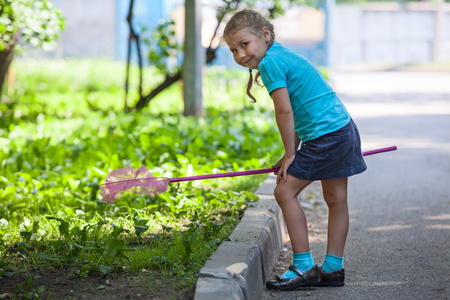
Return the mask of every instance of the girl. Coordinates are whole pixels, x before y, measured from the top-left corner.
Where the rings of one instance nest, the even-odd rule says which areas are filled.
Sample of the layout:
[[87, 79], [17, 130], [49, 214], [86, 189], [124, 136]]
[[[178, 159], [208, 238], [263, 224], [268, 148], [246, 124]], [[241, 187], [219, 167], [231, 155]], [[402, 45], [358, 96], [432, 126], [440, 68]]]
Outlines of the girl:
[[[247, 95], [255, 102], [250, 90], [253, 81], [252, 70], [256, 68], [259, 72], [254, 79], [257, 84], [260, 77], [274, 102], [276, 120], [284, 147], [284, 155], [273, 167], [280, 168], [277, 174], [277, 185], [273, 194], [282, 210], [294, 253], [293, 263], [287, 272], [266, 283], [268, 289], [291, 290], [303, 286], [344, 286], [343, 254], [349, 226], [349, 216], [347, 202], [347, 182], [349, 176], [363, 172], [366, 168], [360, 147], [360, 138], [357, 128], [343, 104], [318, 70], [309, 61], [275, 41], [274, 26], [258, 13], [251, 10], [244, 10], [235, 14], [227, 24], [224, 33], [224, 38], [237, 64], [249, 68], [250, 76], [247, 88]], [[319, 267], [315, 265], [310, 251], [306, 218], [297, 197], [302, 190], [315, 180], [321, 180], [323, 195], [329, 209], [327, 251], [323, 264]]]

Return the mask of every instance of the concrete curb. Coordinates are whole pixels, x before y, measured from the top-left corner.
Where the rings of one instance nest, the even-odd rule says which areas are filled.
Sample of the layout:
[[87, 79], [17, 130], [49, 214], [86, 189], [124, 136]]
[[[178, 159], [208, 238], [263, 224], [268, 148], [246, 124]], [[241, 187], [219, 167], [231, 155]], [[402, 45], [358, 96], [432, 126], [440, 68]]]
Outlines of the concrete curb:
[[264, 283], [271, 275], [273, 266], [277, 260], [283, 241], [288, 236], [281, 211], [273, 196], [273, 192], [275, 185], [275, 176], [270, 175], [255, 193], [261, 198], [254, 207], [247, 208], [243, 218], [230, 236], [230, 241], [223, 242], [200, 271], [195, 294], [195, 300], [227, 299], [259, 299], [264, 288]]

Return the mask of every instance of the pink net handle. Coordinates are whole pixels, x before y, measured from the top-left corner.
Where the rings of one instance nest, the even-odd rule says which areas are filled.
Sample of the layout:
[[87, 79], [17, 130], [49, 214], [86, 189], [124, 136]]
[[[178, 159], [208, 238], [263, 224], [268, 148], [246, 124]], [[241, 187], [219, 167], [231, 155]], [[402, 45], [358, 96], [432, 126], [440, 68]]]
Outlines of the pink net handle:
[[233, 172], [214, 174], [203, 175], [197, 176], [184, 177], [174, 178], [168, 178], [169, 182], [191, 181], [196, 180], [209, 179], [213, 178], [232, 177], [260, 174], [273, 172], [277, 172], [280, 168], [269, 168], [265, 169], [253, 170], [247, 171]]
[[391, 151], [393, 151], [397, 150], [397, 146], [389, 146], [391, 147], [382, 148], [368, 151], [364, 152], [363, 151], [363, 156], [367, 156], [380, 153]]

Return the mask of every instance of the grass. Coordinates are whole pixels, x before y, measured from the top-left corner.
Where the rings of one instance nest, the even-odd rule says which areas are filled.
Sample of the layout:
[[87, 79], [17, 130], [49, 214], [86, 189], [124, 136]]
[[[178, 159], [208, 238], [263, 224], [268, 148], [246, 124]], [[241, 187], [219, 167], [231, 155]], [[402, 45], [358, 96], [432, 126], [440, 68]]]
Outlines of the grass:
[[[26, 273], [28, 282], [7, 293], [11, 297], [26, 297], [49, 292], [45, 287], [31, 287], [29, 273], [34, 268], [46, 266], [68, 270], [70, 276], [86, 278], [111, 274], [123, 275], [148, 272], [157, 277], [163, 287], [165, 281], [176, 282], [188, 290], [195, 284], [198, 271], [222, 241], [227, 239], [248, 204], [258, 200], [253, 193], [266, 176], [260, 175], [169, 184], [169, 190], [158, 196], [148, 196], [127, 193], [113, 204], [108, 204], [101, 198], [99, 187], [108, 173], [117, 168], [146, 166], [154, 176], [175, 177], [244, 170], [266, 167], [279, 159], [282, 147], [272, 115], [271, 102], [262, 88], [254, 90], [260, 101], [253, 105], [243, 94], [246, 73], [216, 67], [207, 69], [203, 88], [205, 116], [198, 118], [181, 116], [183, 105], [180, 86], [176, 84], [160, 95], [142, 112], [123, 112], [124, 100], [123, 82], [124, 64], [108, 61], [76, 60], [52, 61], [16, 60], [13, 65], [16, 81], [3, 93], [0, 109], [0, 277], [11, 277]], [[149, 67], [145, 72], [147, 92], [161, 77]], [[137, 83], [132, 82], [133, 91]]]

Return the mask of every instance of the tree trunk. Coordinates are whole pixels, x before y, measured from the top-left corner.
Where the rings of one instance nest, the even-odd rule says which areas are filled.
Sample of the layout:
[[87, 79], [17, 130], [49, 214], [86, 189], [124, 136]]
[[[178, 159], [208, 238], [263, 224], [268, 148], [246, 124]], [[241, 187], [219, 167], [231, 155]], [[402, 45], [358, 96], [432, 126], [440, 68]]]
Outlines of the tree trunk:
[[183, 70], [184, 92], [184, 116], [199, 116], [202, 112], [202, 70], [204, 63], [204, 50], [201, 44], [201, 0], [185, 0], [185, 36], [184, 59]]
[[[4, 51], [0, 51], [0, 95], [1, 95], [2, 90], [5, 79], [10, 65], [13, 59], [14, 50], [15, 42], [16, 44], [17, 33], [15, 33], [10, 43], [6, 45]], [[1, 97], [0, 97], [0, 101], [1, 101]]]

